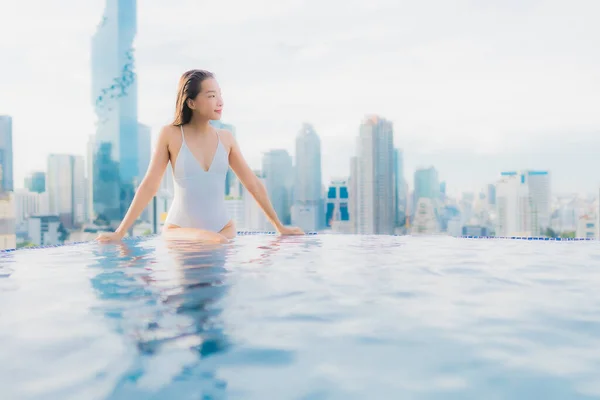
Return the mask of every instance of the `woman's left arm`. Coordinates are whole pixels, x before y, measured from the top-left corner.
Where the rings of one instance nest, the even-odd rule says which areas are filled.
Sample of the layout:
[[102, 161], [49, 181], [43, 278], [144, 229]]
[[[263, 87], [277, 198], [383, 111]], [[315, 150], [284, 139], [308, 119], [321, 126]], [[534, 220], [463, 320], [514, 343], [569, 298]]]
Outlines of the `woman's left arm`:
[[280, 234], [285, 235], [301, 235], [305, 233], [300, 228], [283, 226], [276, 213], [268, 196], [267, 190], [261, 181], [251, 169], [244, 158], [237, 142], [231, 133], [227, 131], [223, 131], [222, 137], [225, 136], [230, 149], [229, 156], [229, 165], [245, 188], [253, 197], [257, 202], [271, 223]]

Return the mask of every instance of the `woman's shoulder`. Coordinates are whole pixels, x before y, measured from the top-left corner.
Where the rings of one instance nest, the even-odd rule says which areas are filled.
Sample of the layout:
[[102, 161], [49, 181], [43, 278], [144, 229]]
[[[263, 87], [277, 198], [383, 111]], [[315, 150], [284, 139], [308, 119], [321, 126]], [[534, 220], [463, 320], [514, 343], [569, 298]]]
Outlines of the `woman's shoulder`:
[[169, 139], [173, 137], [174, 136], [176, 136], [181, 137], [180, 128], [181, 127], [170, 124], [166, 125], [165, 125], [160, 129], [159, 134], [160, 137], [164, 137], [165, 139]]
[[229, 146], [233, 145], [235, 141], [234, 137], [231, 131], [230, 131], [226, 129], [217, 129], [221, 141]]
[[160, 129], [158, 138], [158, 142], [168, 146], [171, 144], [175, 144], [176, 141], [181, 141], [180, 127], [170, 124], [169, 125], [165, 125]]

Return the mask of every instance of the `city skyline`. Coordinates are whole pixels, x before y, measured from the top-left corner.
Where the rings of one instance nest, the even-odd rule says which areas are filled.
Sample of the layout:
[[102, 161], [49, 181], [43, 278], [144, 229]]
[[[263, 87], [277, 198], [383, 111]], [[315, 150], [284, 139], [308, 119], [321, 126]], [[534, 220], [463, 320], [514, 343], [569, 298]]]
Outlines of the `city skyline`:
[[[323, 157], [322, 180], [349, 175], [349, 159], [355, 152], [353, 141], [364, 115], [376, 113], [395, 123], [394, 144], [404, 152], [405, 177], [412, 188], [412, 173], [419, 167], [435, 166], [451, 193], [475, 191], [495, 180], [498, 169], [542, 169], [552, 171], [555, 192], [596, 193], [599, 181], [593, 172], [599, 169], [600, 117], [594, 106], [600, 102], [600, 59], [596, 51], [598, 2], [570, 4], [568, 20], [559, 2], [523, 2], [516, 6], [499, 2], [453, 8], [440, 0], [434, 8], [439, 11], [433, 16], [425, 5], [401, 5], [381, 0], [347, 10], [334, 1], [321, 5], [318, 14], [311, 13], [312, 2], [301, 5], [263, 2], [268, 8], [243, 3], [202, 5], [202, 15], [229, 15], [224, 19], [206, 17], [200, 30], [189, 29], [195, 18], [180, 18], [201, 8], [190, 0], [167, 6], [153, 0], [138, 5], [138, 34], [134, 45], [140, 86], [139, 120], [150, 126], [153, 134], [172, 117], [176, 80], [185, 69], [199, 67], [215, 71], [226, 96], [224, 119], [236, 125], [238, 140], [252, 168], [260, 167], [262, 152], [281, 147], [293, 155], [294, 134], [304, 121], [313, 124], [321, 136]], [[30, 0], [8, 3], [0, 33], [14, 40], [0, 44], [0, 51], [15, 62], [0, 67], [0, 114], [13, 116], [15, 188], [23, 187], [24, 177], [43, 168], [48, 153], [86, 154], [87, 137], [95, 131], [93, 110], [90, 106], [89, 43], [103, 12], [104, 1], [93, 1], [85, 5], [69, 1], [59, 10], [50, 4]], [[26, 88], [39, 73], [39, 59], [44, 59], [45, 78], [34, 81], [37, 92], [52, 100], [37, 108]], [[35, 8], [30, 24], [19, 24], [19, 16]], [[307, 36], [302, 26], [315, 21], [318, 29]], [[319, 24], [335, 16], [336, 24]], [[222, 33], [216, 41], [213, 33], [218, 26]], [[31, 118], [32, 106], [38, 117]]]

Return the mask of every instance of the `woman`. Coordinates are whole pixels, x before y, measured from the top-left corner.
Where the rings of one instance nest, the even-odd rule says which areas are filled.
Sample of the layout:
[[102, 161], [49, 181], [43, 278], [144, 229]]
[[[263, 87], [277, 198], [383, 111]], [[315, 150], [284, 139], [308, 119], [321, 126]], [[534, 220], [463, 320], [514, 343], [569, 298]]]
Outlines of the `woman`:
[[158, 190], [169, 161], [173, 167], [175, 192], [173, 202], [164, 225], [163, 233], [168, 237], [225, 243], [237, 235], [234, 223], [227, 214], [225, 202], [225, 177], [230, 166], [249, 193], [253, 196], [277, 231], [283, 235], [299, 235], [305, 233], [299, 228], [283, 226], [275, 213], [264, 186], [247, 164], [231, 132], [214, 128], [209, 121], [220, 119], [223, 106], [220, 88], [212, 73], [202, 70], [192, 70], [183, 74], [179, 82], [175, 118], [172, 124], [162, 129], [148, 170], [122, 222], [115, 232], [99, 234], [98, 241], [113, 241], [122, 239]]

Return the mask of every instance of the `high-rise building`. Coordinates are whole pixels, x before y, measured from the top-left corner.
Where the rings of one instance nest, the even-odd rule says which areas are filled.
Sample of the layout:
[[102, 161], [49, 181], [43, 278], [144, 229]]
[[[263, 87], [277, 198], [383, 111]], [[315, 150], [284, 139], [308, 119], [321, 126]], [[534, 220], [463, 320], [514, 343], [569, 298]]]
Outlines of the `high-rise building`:
[[0, 250], [15, 249], [16, 247], [16, 234], [15, 217], [14, 194], [11, 192], [0, 190]]
[[404, 160], [403, 153], [401, 149], [396, 148], [394, 151], [395, 179], [396, 215], [396, 226], [403, 226], [405, 222], [407, 209], [407, 200], [408, 190], [407, 183], [404, 177]]
[[30, 192], [41, 193], [45, 192], [46, 175], [44, 172], [38, 171], [39, 172], [34, 172], [25, 178], [25, 188], [29, 190]]
[[349, 200], [349, 190], [348, 179], [333, 179], [330, 184], [327, 191], [326, 206], [326, 226], [332, 229], [332, 231], [339, 233], [352, 233], [353, 231], [350, 219]]
[[424, 198], [432, 199], [433, 206], [437, 208], [441, 196], [439, 179], [437, 170], [433, 167], [427, 168], [420, 168], [415, 171], [414, 176], [414, 181], [413, 204], [417, 204], [419, 199]]
[[245, 206], [244, 201], [242, 197], [228, 197], [225, 199], [225, 203], [226, 209], [228, 214], [234, 222], [236, 229], [241, 230], [246, 230], [245, 213]]
[[[263, 231], [272, 230], [273, 228], [267, 219], [264, 213], [254, 198], [246, 189], [242, 189], [242, 198], [244, 210], [244, 227], [239, 228], [252, 231]], [[267, 191], [269, 190], [267, 181], [263, 177], [261, 171], [255, 171], [255, 173], [263, 184], [267, 187]]]
[[18, 231], [26, 231], [26, 226], [28, 218], [31, 216], [37, 215], [41, 213], [40, 204], [41, 197], [40, 193], [33, 192], [27, 189], [18, 189], [14, 192], [15, 220], [16, 226]]
[[106, 0], [104, 14], [92, 41], [91, 61], [92, 75], [92, 102], [97, 118], [97, 127], [93, 151], [93, 172], [92, 177], [94, 214], [109, 221], [121, 220], [133, 199], [136, 179], [140, 177], [139, 166], [137, 100], [137, 78], [134, 69], [133, 43], [135, 38], [137, 26], [136, 15], [136, 0]]
[[146, 173], [150, 163], [152, 150], [151, 146], [151, 128], [148, 126], [140, 123], [138, 125], [138, 129], [137, 133], [138, 137], [138, 142], [137, 146], [139, 154], [138, 155], [138, 178], [136, 183], [139, 185]]
[[551, 187], [550, 183], [551, 177], [548, 171], [524, 170], [518, 171], [501, 172], [501, 177], [514, 176], [519, 176], [522, 181], [527, 184], [531, 201], [532, 224], [534, 225], [533, 234], [543, 233], [550, 226], [551, 200]]
[[55, 215], [37, 215], [35, 216], [31, 216], [28, 220], [28, 235], [32, 243], [39, 246], [50, 245], [55, 245], [61, 243], [61, 238], [62, 234], [60, 226], [61, 222], [59, 217]]
[[66, 228], [70, 228], [81, 225], [85, 222], [85, 207], [86, 185], [84, 173], [85, 170], [83, 157], [79, 156], [64, 154], [50, 154], [48, 158], [47, 192], [48, 190], [50, 214], [58, 216], [61, 222]]
[[440, 194], [440, 199], [443, 203], [446, 199], [446, 193], [447, 185], [445, 181], [441, 181], [443, 182], [440, 182], [440, 186], [439, 190]]
[[13, 156], [12, 133], [12, 118], [9, 116], [0, 116], [0, 180], [1, 178], [0, 189], [7, 192], [14, 190], [13, 177]]
[[585, 214], [578, 218], [578, 222], [577, 229], [574, 235], [579, 238], [585, 238], [587, 239], [598, 238], [597, 233], [598, 228], [597, 225], [598, 217], [593, 213]]
[[86, 222], [93, 222], [97, 216], [94, 211], [94, 174], [95, 144], [95, 135], [89, 135], [88, 140], [86, 158]]
[[264, 153], [262, 161], [262, 173], [267, 183], [266, 185], [269, 197], [280, 220], [285, 225], [289, 225], [291, 221], [291, 194], [294, 178], [293, 171], [292, 158], [286, 150], [280, 149], [275, 149]]
[[305, 123], [302, 127], [296, 138], [295, 173], [295, 179], [293, 195], [294, 203], [292, 210], [292, 224], [299, 227], [305, 231], [315, 231], [322, 228], [324, 216], [323, 209], [321, 163], [321, 145], [319, 137], [312, 125]]
[[362, 234], [393, 234], [396, 220], [394, 156], [393, 135], [393, 128], [392, 123], [378, 116], [370, 116], [361, 125], [356, 147], [357, 151], [355, 161], [351, 161], [352, 179], [352, 186], [357, 190], [353, 198], [356, 202], [352, 207], [356, 214], [356, 232]]
[[352, 156], [350, 159], [350, 177], [348, 181], [349, 191], [349, 203], [350, 217], [351, 233], [358, 233], [358, 224], [357, 222], [359, 213], [358, 188], [357, 181], [358, 183], [358, 157]]
[[496, 188], [494, 184], [488, 184], [487, 189], [487, 201], [488, 205], [493, 206], [495, 206], [496, 202]]
[[535, 236], [539, 235], [539, 231], [535, 229], [535, 225], [532, 216], [532, 203], [528, 185], [526, 181], [526, 175], [515, 175], [504, 175], [496, 186], [496, 209], [497, 217], [496, 236]]
[[432, 198], [420, 197], [416, 203], [412, 228], [412, 234], [437, 234], [440, 230], [440, 219], [438, 213], [438, 209]]
[[[151, 128], [143, 124], [138, 124], [138, 144], [139, 160], [138, 168], [139, 174], [135, 183], [136, 190], [141, 183], [148, 169], [151, 159], [151, 153], [152, 149], [151, 140]], [[150, 221], [150, 215], [151, 207], [149, 204], [141, 214], [140, 219], [144, 221]]]

